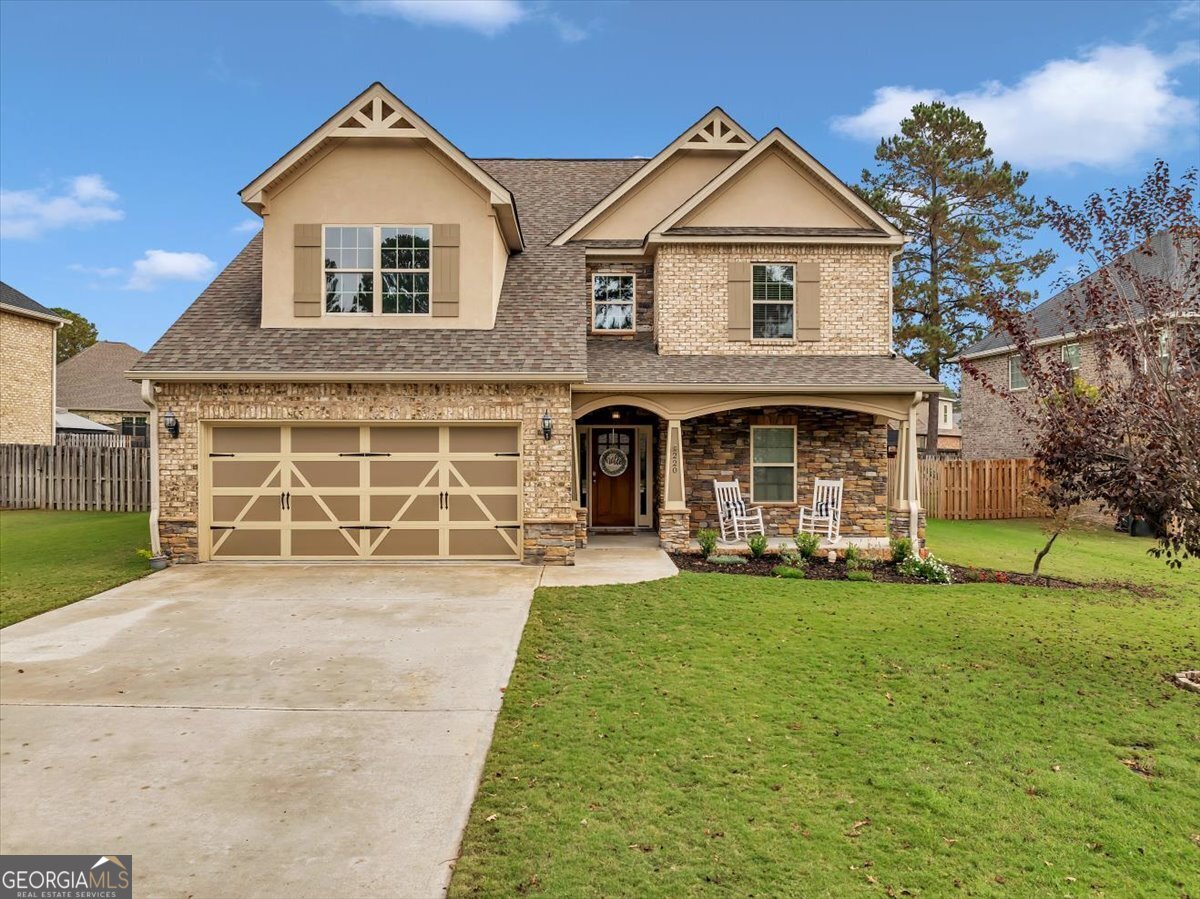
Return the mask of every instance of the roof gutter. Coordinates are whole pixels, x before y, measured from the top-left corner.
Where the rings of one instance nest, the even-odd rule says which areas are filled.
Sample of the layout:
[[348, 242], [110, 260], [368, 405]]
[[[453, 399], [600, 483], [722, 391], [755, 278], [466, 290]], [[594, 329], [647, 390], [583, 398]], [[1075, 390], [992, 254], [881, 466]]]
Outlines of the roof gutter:
[[67, 319], [48, 313], [42, 313], [22, 307], [0, 302], [0, 311], [23, 316], [35, 319], [56, 325], [56, 327], [61, 327], [67, 323]]
[[823, 394], [911, 394], [915, 391], [940, 392], [942, 387], [939, 383], [882, 385], [865, 383], [832, 385], [776, 384], [741, 383], [725, 385], [673, 383], [613, 383], [588, 382], [574, 385], [572, 391], [580, 393], [615, 392], [673, 393], [739, 394], [747, 392], [793, 394], [800, 393]]
[[246, 371], [132, 370], [124, 373], [125, 377], [134, 380], [151, 379], [162, 382], [176, 381], [195, 382], [300, 382], [304, 383], [343, 382], [365, 383], [372, 382], [436, 383], [445, 382], [491, 382], [500, 381], [514, 383], [573, 382], [586, 380], [586, 371], [535, 373], [507, 372], [482, 372], [330, 371], [309, 372], [284, 370], [266, 372]]

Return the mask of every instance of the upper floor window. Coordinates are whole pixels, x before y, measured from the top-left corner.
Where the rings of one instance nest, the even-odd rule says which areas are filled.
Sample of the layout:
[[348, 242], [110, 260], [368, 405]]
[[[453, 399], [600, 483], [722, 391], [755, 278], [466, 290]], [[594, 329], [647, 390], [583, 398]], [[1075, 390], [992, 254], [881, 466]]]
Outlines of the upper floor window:
[[766, 263], [755, 263], [752, 267], [752, 339], [792, 339], [794, 335], [795, 289], [795, 266], [790, 264]]
[[430, 310], [431, 230], [430, 226], [329, 226], [324, 228], [324, 247], [325, 313], [429, 315]]
[[593, 331], [619, 331], [631, 332], [635, 330], [635, 279], [634, 275], [618, 274], [595, 274], [593, 278], [593, 308], [592, 313]]
[[949, 403], [942, 403], [940, 406], [940, 424], [943, 426], [950, 426], [952, 421], [952, 405]]
[[1063, 345], [1062, 350], [1062, 359], [1070, 371], [1078, 371], [1081, 366], [1081, 355], [1080, 346], [1077, 342]]
[[1021, 361], [1019, 355], [1013, 354], [1008, 357], [1008, 378], [1010, 390], [1022, 390], [1027, 389], [1028, 385], [1025, 373], [1021, 365]]

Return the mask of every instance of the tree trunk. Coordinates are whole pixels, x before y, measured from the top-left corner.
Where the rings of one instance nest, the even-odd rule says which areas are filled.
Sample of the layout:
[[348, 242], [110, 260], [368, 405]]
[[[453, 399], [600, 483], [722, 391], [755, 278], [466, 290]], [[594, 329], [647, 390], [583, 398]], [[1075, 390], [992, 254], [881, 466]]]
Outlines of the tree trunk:
[[928, 458], [936, 458], [938, 454], [938, 442], [940, 418], [940, 393], [930, 393], [928, 400], [926, 434], [926, 438], [924, 455]]
[[1052, 546], [1060, 532], [1056, 531], [1050, 535], [1048, 540], [1041, 550], [1036, 555], [1032, 571], [1034, 577], [1038, 576], [1040, 565], [1045, 556], [1050, 552]]

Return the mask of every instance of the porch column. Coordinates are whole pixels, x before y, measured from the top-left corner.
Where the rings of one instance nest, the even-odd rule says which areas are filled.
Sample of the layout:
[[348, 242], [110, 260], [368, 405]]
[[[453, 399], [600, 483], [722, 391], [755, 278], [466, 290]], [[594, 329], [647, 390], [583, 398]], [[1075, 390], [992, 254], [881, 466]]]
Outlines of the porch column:
[[922, 400], [922, 394], [917, 394], [907, 413], [907, 419], [900, 422], [897, 444], [897, 483], [895, 487], [892, 511], [900, 528], [893, 527], [893, 536], [907, 535], [915, 547], [920, 545], [920, 491], [916, 434], [917, 430], [916, 415], [917, 406]]
[[667, 449], [664, 508], [669, 511], [686, 511], [684, 466], [682, 454], [681, 421], [677, 419], [670, 419], [667, 423]]

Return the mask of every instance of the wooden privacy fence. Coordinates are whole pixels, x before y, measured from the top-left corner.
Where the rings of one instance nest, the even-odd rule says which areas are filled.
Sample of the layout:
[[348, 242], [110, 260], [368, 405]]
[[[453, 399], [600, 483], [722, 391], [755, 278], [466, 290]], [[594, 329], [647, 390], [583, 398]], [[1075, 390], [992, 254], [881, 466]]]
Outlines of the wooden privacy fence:
[[148, 449], [127, 447], [2, 444], [0, 448], [0, 507], [19, 509], [85, 510], [102, 511], [145, 511], [150, 506], [150, 462]]
[[[918, 465], [922, 506], [929, 517], [962, 520], [1037, 517], [1045, 514], [1045, 510], [1032, 493], [1033, 477], [1032, 460], [1027, 458], [966, 460], [920, 459]], [[889, 461], [889, 497], [897, 476], [896, 459]]]

